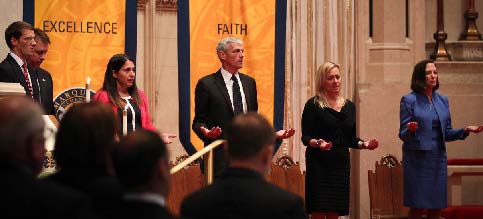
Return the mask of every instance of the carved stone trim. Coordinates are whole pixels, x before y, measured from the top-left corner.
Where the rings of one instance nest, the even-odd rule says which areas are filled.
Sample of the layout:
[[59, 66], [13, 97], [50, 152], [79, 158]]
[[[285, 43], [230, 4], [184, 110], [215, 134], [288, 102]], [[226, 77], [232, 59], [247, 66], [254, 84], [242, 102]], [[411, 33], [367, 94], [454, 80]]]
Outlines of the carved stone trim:
[[156, 7], [157, 11], [172, 12], [177, 12], [177, 1], [179, 0], [157, 0]]
[[[177, 12], [177, 4], [178, 0], [155, 0], [156, 2], [156, 11], [171, 12]], [[146, 4], [151, 0], [138, 0], [137, 3], [137, 9], [140, 10], [145, 10], [146, 6]]]

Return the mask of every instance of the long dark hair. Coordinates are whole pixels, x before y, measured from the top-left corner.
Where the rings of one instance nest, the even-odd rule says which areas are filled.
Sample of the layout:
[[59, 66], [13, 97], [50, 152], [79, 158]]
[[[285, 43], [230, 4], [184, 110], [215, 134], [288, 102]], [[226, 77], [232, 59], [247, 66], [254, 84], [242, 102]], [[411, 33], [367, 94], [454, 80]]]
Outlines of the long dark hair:
[[[104, 81], [102, 89], [108, 93], [109, 99], [112, 104], [117, 106], [123, 109], [126, 103], [122, 101], [120, 96], [117, 90], [117, 83], [116, 78], [113, 77], [114, 72], [118, 72], [121, 68], [128, 60], [133, 62], [127, 55], [123, 54], [117, 54], [112, 56], [107, 65], [105, 73]], [[136, 83], [135, 78], [132, 86], [128, 88], [128, 92], [134, 100], [138, 105], [142, 104], [142, 101], [139, 95], [138, 89]]]
[[60, 122], [59, 128], [56, 137], [54, 155], [58, 165], [61, 171], [78, 171], [91, 176], [99, 176], [112, 175], [113, 171], [111, 155], [112, 146], [115, 140], [117, 132], [118, 122], [112, 110], [108, 105], [97, 102], [91, 102], [89, 103], [80, 103], [73, 106], [67, 111]]
[[[414, 92], [423, 93], [426, 89], [426, 65], [429, 63], [435, 63], [431, 60], [423, 60], [421, 61], [415, 65], [412, 76], [411, 84], [411, 88]], [[437, 79], [437, 83], [435, 87], [433, 87], [433, 91], [437, 90], [439, 87], [439, 79]]]

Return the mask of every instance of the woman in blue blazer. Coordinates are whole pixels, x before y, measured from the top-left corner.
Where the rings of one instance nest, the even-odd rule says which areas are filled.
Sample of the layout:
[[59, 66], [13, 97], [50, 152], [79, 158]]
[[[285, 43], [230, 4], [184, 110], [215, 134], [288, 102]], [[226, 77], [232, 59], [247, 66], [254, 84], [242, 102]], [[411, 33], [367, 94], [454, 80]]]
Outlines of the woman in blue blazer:
[[441, 210], [447, 206], [447, 162], [445, 142], [466, 138], [470, 132], [477, 133], [483, 131], [483, 126], [469, 126], [459, 129], [453, 129], [451, 123], [451, 119], [447, 97], [437, 92], [439, 85], [437, 70], [433, 61], [427, 60], [423, 60], [414, 67], [411, 86], [412, 92], [402, 97], [400, 104], [400, 123], [399, 138], [403, 141], [402, 150], [403, 154], [404, 190], [404, 205], [410, 208], [409, 215], [409, 219], [417, 219], [421, 218], [421, 213], [423, 209], [428, 209], [428, 218], [439, 218]]

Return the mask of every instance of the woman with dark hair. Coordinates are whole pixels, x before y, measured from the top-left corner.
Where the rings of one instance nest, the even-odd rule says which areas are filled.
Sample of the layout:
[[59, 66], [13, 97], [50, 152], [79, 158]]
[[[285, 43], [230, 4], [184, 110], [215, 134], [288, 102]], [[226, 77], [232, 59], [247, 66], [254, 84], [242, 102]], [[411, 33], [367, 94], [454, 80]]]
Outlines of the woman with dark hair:
[[[110, 104], [112, 109], [117, 115], [119, 123], [119, 134], [122, 134], [122, 113], [125, 108], [127, 112], [127, 131], [130, 132], [140, 128], [153, 131], [157, 131], [153, 125], [148, 110], [147, 100], [144, 92], [137, 88], [135, 80], [135, 66], [133, 61], [125, 54], [115, 54], [109, 61], [107, 65], [102, 89], [95, 94], [93, 99], [96, 101]], [[176, 135], [170, 134], [161, 134], [161, 136], [166, 143], [171, 143], [170, 138], [176, 137]]]
[[399, 138], [403, 141], [402, 150], [403, 169], [404, 175], [404, 205], [410, 208], [409, 214], [409, 218], [414, 219], [421, 219], [422, 209], [428, 209], [428, 219], [438, 219], [442, 209], [447, 207], [447, 165], [446, 148], [445, 141], [463, 140], [468, 136], [470, 132], [477, 133], [483, 131], [483, 126], [469, 126], [459, 129], [453, 129], [451, 123], [451, 118], [449, 108], [448, 98], [436, 91], [439, 87], [438, 73], [434, 62], [429, 60], [423, 60], [415, 65], [412, 76], [411, 89], [414, 91], [402, 97], [400, 104], [400, 123]]
[[111, 157], [112, 146], [117, 137], [117, 123], [113, 112], [107, 105], [99, 103], [92, 102], [90, 103], [82, 103], [74, 105], [66, 112], [61, 121], [56, 136], [54, 155], [57, 165], [57, 172], [47, 177], [46, 180], [50, 180], [67, 186], [78, 191], [82, 192], [91, 197], [96, 212], [103, 216], [121, 197], [121, 188], [114, 175], [113, 167]]
[[302, 143], [307, 146], [306, 153], [306, 182], [305, 197], [307, 213], [310, 214], [312, 219], [337, 219], [339, 216], [348, 215], [349, 211], [350, 157], [349, 148], [373, 150], [378, 147], [378, 141], [375, 139], [364, 141], [356, 136], [356, 113], [355, 104], [341, 96], [341, 77], [339, 65], [331, 62], [326, 62], [318, 68], [316, 79], [316, 85], [315, 96], [309, 99], [305, 104], [302, 116]]

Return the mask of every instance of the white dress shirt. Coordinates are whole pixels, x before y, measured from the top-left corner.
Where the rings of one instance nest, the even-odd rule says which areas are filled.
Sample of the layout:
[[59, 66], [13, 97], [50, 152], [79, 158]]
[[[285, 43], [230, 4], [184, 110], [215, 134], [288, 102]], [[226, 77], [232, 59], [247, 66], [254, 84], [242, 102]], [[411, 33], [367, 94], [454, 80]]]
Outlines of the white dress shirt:
[[[28, 66], [27, 63], [26, 63], [18, 56], [14, 53], [12, 52], [8, 53], [12, 56], [19, 66], [22, 72], [23, 75], [23, 70], [22, 65], [25, 64]], [[33, 83], [30, 76], [30, 72], [28, 71], [28, 67], [27, 70], [27, 74], [33, 90], [33, 86], [32, 82]]]
[[[232, 87], [233, 89], [233, 83], [235, 83], [231, 80], [232, 76], [233, 75], [224, 69], [222, 67], [221, 70], [220, 70], [224, 80], [226, 87], [228, 91], [231, 102], [232, 108], [234, 111], [233, 100], [233, 92]], [[247, 105], [245, 95], [241, 81], [239, 75], [238, 71], [235, 75], [235, 76], [238, 80], [238, 83], [240, 88], [241, 98], [242, 96], [243, 112], [246, 113], [247, 111]]]

